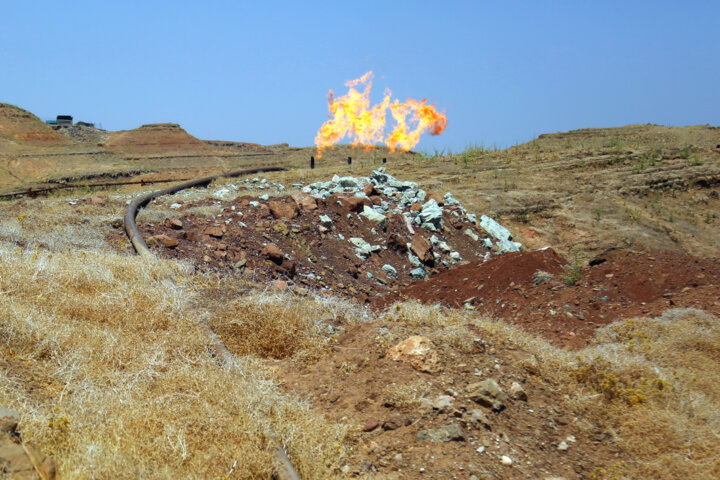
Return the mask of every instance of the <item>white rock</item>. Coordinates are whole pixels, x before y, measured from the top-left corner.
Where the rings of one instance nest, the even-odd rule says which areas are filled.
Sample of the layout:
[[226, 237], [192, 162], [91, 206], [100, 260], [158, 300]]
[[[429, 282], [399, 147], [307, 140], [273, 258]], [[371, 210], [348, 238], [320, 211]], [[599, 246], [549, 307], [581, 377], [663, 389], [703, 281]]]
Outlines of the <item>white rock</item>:
[[500, 460], [503, 465], [512, 465], [513, 461], [510, 457], [503, 455]]
[[363, 211], [359, 215], [365, 217], [369, 220], [380, 225], [384, 224], [387, 218], [366, 205], [365, 204]]
[[387, 264], [383, 265], [382, 270], [392, 277], [397, 277], [397, 271], [392, 265]]
[[330, 227], [332, 225], [332, 221], [330, 217], [326, 215], [320, 215], [319, 218], [321, 224], [326, 227]]

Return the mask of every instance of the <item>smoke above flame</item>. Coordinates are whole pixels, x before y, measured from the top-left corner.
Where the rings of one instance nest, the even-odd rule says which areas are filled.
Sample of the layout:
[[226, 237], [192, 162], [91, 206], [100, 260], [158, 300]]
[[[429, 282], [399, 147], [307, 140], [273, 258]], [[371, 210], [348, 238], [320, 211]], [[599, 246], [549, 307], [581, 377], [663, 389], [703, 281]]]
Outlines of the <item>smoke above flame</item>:
[[[372, 70], [358, 79], [347, 81], [348, 93], [336, 98], [331, 89], [328, 95], [328, 106], [331, 118], [323, 124], [316, 135], [315, 142], [320, 159], [323, 150], [330, 147], [346, 137], [350, 139], [353, 146], [361, 146], [365, 148], [373, 148], [375, 144], [383, 143], [393, 152], [397, 150], [408, 151], [418, 143], [422, 134], [427, 131], [432, 135], [440, 135], [447, 126], [447, 118], [443, 112], [438, 112], [432, 104], [428, 105], [426, 99], [420, 100], [409, 99], [403, 103], [391, 99], [391, 91], [386, 88], [381, 103], [371, 106], [369, 98], [372, 86]], [[386, 119], [388, 109], [395, 124], [391, 132], [386, 134]], [[355, 89], [360, 85], [365, 85], [362, 90]]]

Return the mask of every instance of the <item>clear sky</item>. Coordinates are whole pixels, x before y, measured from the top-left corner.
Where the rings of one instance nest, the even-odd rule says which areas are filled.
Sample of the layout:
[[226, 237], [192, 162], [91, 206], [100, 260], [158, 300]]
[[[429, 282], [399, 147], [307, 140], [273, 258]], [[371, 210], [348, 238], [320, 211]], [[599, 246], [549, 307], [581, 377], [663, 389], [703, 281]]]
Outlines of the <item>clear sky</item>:
[[273, 143], [286, 142], [298, 146], [312, 145], [317, 130], [327, 118], [327, 91], [345, 92], [344, 81], [375, 71], [374, 100], [378, 100], [387, 86], [398, 99], [426, 97], [449, 117], [448, 129], [439, 137], [424, 137], [417, 149], [451, 148], [457, 152], [472, 143], [505, 146], [527, 141], [540, 134], [586, 127], [603, 127], [639, 123], [674, 125], [720, 123], [720, 1], [553, 1], [446, 1], [280, 2], [190, 1], [32, 1], [24, 2], [0, 0], [0, 101], [19, 105], [45, 119], [69, 113], [77, 120], [94, 121], [111, 130], [128, 129], [152, 122], [176, 122], [198, 138]]

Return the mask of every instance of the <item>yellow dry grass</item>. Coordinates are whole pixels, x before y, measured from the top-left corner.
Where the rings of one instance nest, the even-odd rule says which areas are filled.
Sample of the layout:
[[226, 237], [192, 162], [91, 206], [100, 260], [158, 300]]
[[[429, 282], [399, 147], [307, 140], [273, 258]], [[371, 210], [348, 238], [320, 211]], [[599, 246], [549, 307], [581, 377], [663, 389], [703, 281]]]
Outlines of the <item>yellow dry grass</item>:
[[[463, 328], [470, 324], [482, 333], [478, 337], [495, 349], [497, 357], [509, 362], [508, 350], [521, 349], [535, 356], [540, 362], [527, 369], [552, 385], [564, 396], [562, 401], [593, 427], [613, 433], [611, 441], [627, 459], [611, 465], [598, 465], [592, 476], [598, 479], [711, 479], [720, 478], [720, 387], [716, 379], [720, 368], [720, 318], [692, 308], [672, 310], [657, 318], [631, 319], [614, 323], [602, 329], [594, 345], [579, 352], [561, 350], [509, 324], [477, 318], [462, 311], [423, 306], [415, 301], [394, 305], [385, 316], [386, 320], [396, 325], [421, 327], [436, 345], [449, 345], [459, 351], [469, 351], [469, 332]], [[417, 390], [406, 386], [400, 393]]]
[[[329, 478], [343, 455], [346, 426], [329, 424], [311, 411], [307, 403], [283, 395], [268, 378], [268, 369], [248, 355], [252, 349], [236, 350], [240, 358], [232, 371], [219, 367], [209, 350], [210, 340], [201, 326], [197, 305], [204, 301], [197, 296], [205, 289], [206, 279], [195, 276], [178, 264], [115, 254], [95, 238], [102, 233], [81, 223], [56, 240], [54, 230], [32, 215], [18, 219], [11, 205], [0, 215], [5, 226], [0, 238], [0, 403], [21, 411], [23, 437], [57, 460], [61, 478], [268, 478], [272, 473], [272, 453], [276, 445], [270, 438], [271, 430], [283, 441], [298, 471], [306, 478]], [[71, 213], [66, 202], [48, 202], [47, 206], [63, 224]], [[19, 248], [18, 242], [39, 244], [43, 247]], [[61, 250], [49, 250], [49, 239], [55, 239]], [[63, 250], [72, 241], [83, 246]], [[176, 287], [160, 280], [170, 276]]]
[[[104, 238], [111, 222], [123, 215], [125, 196], [109, 197], [107, 207], [68, 203], [68, 199], [28, 200], [4, 203], [0, 209], [0, 403], [21, 412], [23, 437], [57, 460], [61, 478], [268, 478], [272, 472], [273, 431], [282, 441], [303, 478], [336, 478], [352, 442], [347, 440], [348, 426], [330, 423], [305, 401], [281, 393], [265, 360], [292, 357], [302, 362], [320, 360], [333, 333], [329, 325], [340, 318], [348, 322], [379, 321], [388, 326], [387, 335], [376, 340], [388, 344], [410, 334], [426, 334], [436, 343], [469, 355], [477, 345], [476, 336], [502, 359], [508, 348], [525, 350], [540, 360], [533, 370], [563, 395], [562, 400], [593, 427], [614, 433], [609, 440], [623, 452], [626, 463], [597, 466], [595, 478], [719, 478], [720, 390], [715, 378], [720, 366], [720, 329], [717, 318], [698, 311], [674, 311], [656, 319], [634, 319], [606, 327], [595, 345], [581, 352], [565, 352], [502, 322], [494, 322], [463, 312], [411, 303], [400, 304], [379, 317], [344, 302], [313, 296], [301, 297], [259, 289], [245, 279], [197, 274], [177, 263], [143, 259], [114, 252]], [[222, 369], [213, 357], [203, 322], [211, 326], [238, 359], [233, 369]], [[386, 396], [396, 402], [415, 402], [425, 394], [421, 383], [389, 387]], [[154, 209], [150, 214], [157, 219], [171, 212]], [[472, 339], [466, 325], [473, 325]]]

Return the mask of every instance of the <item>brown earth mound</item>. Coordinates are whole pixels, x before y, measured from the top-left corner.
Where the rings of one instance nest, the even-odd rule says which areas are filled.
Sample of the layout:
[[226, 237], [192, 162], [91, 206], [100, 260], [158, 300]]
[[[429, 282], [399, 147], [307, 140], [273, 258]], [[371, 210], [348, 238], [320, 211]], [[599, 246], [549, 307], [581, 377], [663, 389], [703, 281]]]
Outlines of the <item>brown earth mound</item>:
[[55, 131], [32, 113], [12, 105], [0, 103], [0, 136], [12, 141], [17, 141], [28, 144], [41, 146], [48, 145], [63, 145], [69, 143], [68, 139], [63, 135]]
[[[720, 315], [720, 260], [691, 257], [677, 252], [634, 253], [627, 251], [612, 251], [591, 261], [588, 267], [573, 266], [551, 249], [493, 255], [486, 261], [476, 260], [485, 254], [481, 238], [473, 239], [463, 232], [471, 224], [467, 218], [454, 216], [451, 208], [445, 208], [445, 224], [456, 222], [458, 228], [446, 228], [441, 232], [418, 231], [411, 235], [401, 215], [388, 215], [384, 229], [356, 213], [371, 201], [336, 194], [325, 200], [296, 194], [264, 201], [247, 195], [229, 203], [210, 199], [180, 206], [189, 214], [158, 224], [139, 224], [142, 234], [159, 254], [165, 257], [189, 260], [203, 270], [242, 270], [255, 280], [266, 281], [280, 278], [282, 287], [305, 287], [329, 295], [346, 296], [382, 309], [404, 299], [416, 299], [423, 303], [477, 311], [481, 315], [512, 322], [544, 336], [559, 346], [580, 348], [588, 344], [598, 328], [617, 320], [639, 316], [656, 316], [671, 308], [695, 307]], [[440, 252], [430, 239], [434, 234], [453, 246], [463, 259], [474, 259], [469, 263], [459, 265], [433, 260], [433, 252]], [[408, 244], [416, 256], [425, 261], [428, 280], [418, 280], [409, 273], [416, 267], [408, 261]], [[365, 258], [359, 257], [351, 238], [362, 238], [377, 248]], [[215, 219], [192, 214], [192, 209], [209, 207], [222, 209]], [[377, 196], [378, 201], [388, 201], [385, 197]]]
[[202, 152], [206, 153], [214, 151], [213, 147], [189, 134], [177, 124], [169, 123], [143, 125], [136, 129], [112, 133], [109, 140], [104, 146], [109, 149], [124, 154], [152, 154], [175, 153], [183, 151]]
[[[332, 295], [348, 295], [362, 302], [385, 295], [414, 280], [411, 273], [419, 267], [410, 263], [408, 254], [411, 250], [423, 263], [423, 270], [438, 272], [457, 262], [431, 242], [432, 236], [453, 246], [453, 252], [464, 258], [479, 258], [487, 251], [480, 237], [473, 239], [464, 232], [472, 223], [454, 207], [444, 208], [444, 222], [455, 227], [435, 232], [416, 227], [411, 235], [403, 214], [387, 215], [383, 225], [376, 223], [359, 214], [372, 200], [337, 194], [325, 199], [315, 199], [306, 194], [272, 198], [267, 201], [244, 195], [229, 203], [210, 199], [181, 205], [180, 211], [219, 205], [222, 209], [215, 219], [190, 214], [159, 224], [138, 224], [141, 233], [150, 243], [164, 257], [192, 260], [199, 268], [213, 270], [243, 269], [256, 280], [282, 279]], [[365, 255], [358, 255], [357, 239], [364, 239], [372, 250]], [[384, 195], [372, 195], [375, 202], [391, 200]]]
[[401, 298], [414, 298], [426, 303], [475, 309], [491, 317], [504, 319], [523, 326], [526, 330], [539, 333], [560, 345], [576, 348], [584, 347], [593, 336], [597, 328], [617, 320], [637, 316], [656, 316], [671, 308], [694, 307], [716, 314], [720, 313], [720, 261], [716, 259], [700, 259], [673, 252], [633, 253], [625, 251], [613, 251], [590, 262], [592, 266], [583, 268], [571, 267], [550, 248], [541, 251], [510, 253], [494, 257], [486, 262], [473, 262], [436, 275], [425, 282], [418, 282], [400, 290], [397, 296], [383, 298], [377, 304], [382, 306]]

